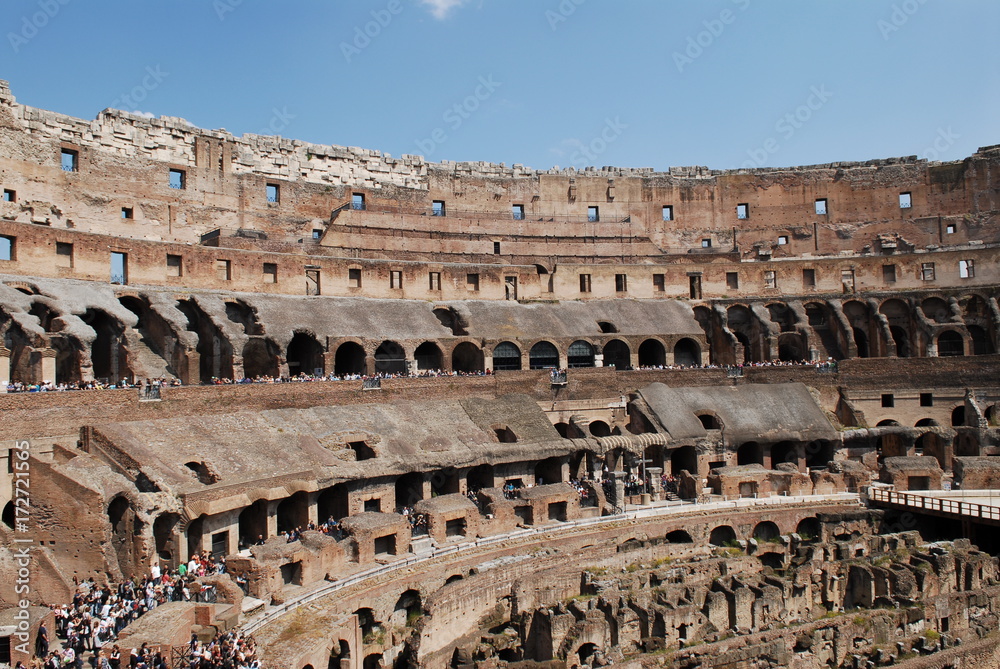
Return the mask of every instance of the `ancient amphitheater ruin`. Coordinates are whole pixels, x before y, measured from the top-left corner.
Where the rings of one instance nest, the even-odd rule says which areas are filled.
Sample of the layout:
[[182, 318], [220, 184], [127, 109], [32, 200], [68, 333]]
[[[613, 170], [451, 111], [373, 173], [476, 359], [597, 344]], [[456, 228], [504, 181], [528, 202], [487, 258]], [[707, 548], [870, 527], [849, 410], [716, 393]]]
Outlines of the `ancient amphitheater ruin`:
[[[707, 168], [536, 170], [520, 165], [426, 162], [423, 157], [200, 129], [178, 118], [151, 119], [109, 109], [88, 121], [22, 105], [0, 81], [0, 455], [5, 458], [0, 558], [0, 665], [71, 648], [88, 658], [143, 646], [170, 667], [188, 667], [191, 650], [256, 642], [256, 663], [274, 669], [405, 667], [653, 667], [740, 669], [897, 666], [927, 669], [1000, 666], [1000, 507], [990, 497], [1000, 481], [1000, 146], [987, 146], [959, 162], [929, 162], [912, 157], [787, 168], [718, 171]], [[248, 658], [217, 659], [198, 666], [257, 667]]]

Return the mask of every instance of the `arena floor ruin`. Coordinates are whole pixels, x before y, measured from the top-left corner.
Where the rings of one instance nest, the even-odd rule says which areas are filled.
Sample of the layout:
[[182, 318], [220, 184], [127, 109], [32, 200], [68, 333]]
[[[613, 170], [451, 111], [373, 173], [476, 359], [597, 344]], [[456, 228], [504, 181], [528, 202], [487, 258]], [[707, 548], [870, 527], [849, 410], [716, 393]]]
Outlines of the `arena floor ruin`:
[[178, 118], [151, 119], [108, 109], [91, 122], [21, 105], [0, 81], [0, 437], [6, 445], [0, 578], [0, 662], [30, 661], [43, 624], [54, 648], [70, 644], [54, 611], [81, 591], [162, 575], [149, 589], [149, 610], [108, 638], [101, 653], [143, 645], [183, 667], [192, 633], [204, 645], [254, 638], [261, 667], [279, 669], [406, 667], [876, 667], [1000, 667], [1000, 576], [998, 572], [1000, 489], [1000, 146], [987, 146], [960, 162], [929, 162], [912, 157], [797, 167], [717, 171], [706, 168], [550, 170], [482, 163], [433, 163], [411, 156], [197, 128]]

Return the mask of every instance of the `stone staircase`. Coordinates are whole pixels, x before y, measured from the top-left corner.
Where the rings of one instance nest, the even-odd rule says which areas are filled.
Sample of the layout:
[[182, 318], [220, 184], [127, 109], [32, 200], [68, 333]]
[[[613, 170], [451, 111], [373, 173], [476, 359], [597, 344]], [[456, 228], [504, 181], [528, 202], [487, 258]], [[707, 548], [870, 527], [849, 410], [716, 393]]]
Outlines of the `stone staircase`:
[[127, 345], [129, 365], [136, 380], [147, 378], [170, 377], [174, 374], [168, 362], [150, 346], [150, 340], [141, 330], [131, 329], [125, 333]]

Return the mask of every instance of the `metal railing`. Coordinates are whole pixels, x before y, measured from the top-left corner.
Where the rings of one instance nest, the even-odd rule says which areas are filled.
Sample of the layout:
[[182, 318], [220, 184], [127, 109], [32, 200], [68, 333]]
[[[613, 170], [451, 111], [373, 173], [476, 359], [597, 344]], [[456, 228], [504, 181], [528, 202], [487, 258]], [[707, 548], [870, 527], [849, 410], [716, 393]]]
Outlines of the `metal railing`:
[[[747, 498], [699, 503], [691, 502], [675, 503], [665, 506], [653, 506], [623, 511], [613, 515], [562, 522], [557, 525], [544, 525], [467, 541], [445, 547], [433, 547], [430, 551], [417, 555], [411, 555], [388, 564], [371, 568], [322, 586], [316, 590], [291, 599], [248, 620], [241, 629], [252, 634], [292, 610], [343, 589], [386, 574], [405, 569], [419, 563], [454, 554], [510, 542], [514, 540], [566, 532], [582, 528], [685, 512], [695, 507], [698, 513], [705, 511], [753, 507], [763, 505], [787, 505], [807, 503], [834, 502], [860, 503], [859, 495], [850, 493], [835, 493], [826, 495], [780, 496], [764, 498]], [[530, 559], [530, 555], [525, 555], [523, 559]]]
[[[869, 491], [869, 497], [872, 501], [903, 506], [913, 509], [917, 509], [993, 521], [1000, 521], [1000, 506], [966, 501], [958, 499], [917, 494], [909, 492], [903, 492], [876, 487], [871, 487]], [[983, 491], [989, 493], [993, 491]]]

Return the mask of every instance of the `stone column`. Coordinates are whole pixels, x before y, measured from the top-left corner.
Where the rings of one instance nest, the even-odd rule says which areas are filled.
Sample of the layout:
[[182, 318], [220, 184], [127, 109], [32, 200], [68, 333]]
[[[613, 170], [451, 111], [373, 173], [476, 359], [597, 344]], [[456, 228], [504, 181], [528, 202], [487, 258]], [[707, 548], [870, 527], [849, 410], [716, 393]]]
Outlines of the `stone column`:
[[646, 473], [651, 483], [652, 492], [651, 497], [652, 501], [656, 501], [664, 497], [661, 480], [663, 469], [659, 467], [646, 467]]
[[335, 352], [327, 352], [323, 354], [324, 374], [329, 375], [333, 373], [335, 369]]
[[318, 525], [320, 521], [318, 517], [318, 498], [320, 493], [317, 491], [308, 493], [307, 498], [307, 521]]
[[3, 346], [0, 346], [0, 394], [5, 394], [7, 391], [7, 386], [10, 381], [10, 359], [11, 351]]
[[267, 531], [265, 536], [269, 539], [278, 535], [278, 529], [277, 510], [278, 506], [282, 500], [271, 500], [267, 502], [267, 514], [266, 523]]
[[629, 359], [630, 365], [633, 369], [637, 369], [639, 366], [639, 355], [637, 350], [630, 353]]
[[559, 368], [564, 369], [568, 369], [568, 357], [567, 353], [563, 351], [559, 351], [558, 355], [559, 359]]
[[484, 350], [483, 357], [483, 367], [484, 371], [489, 370], [493, 370], [493, 358], [492, 354], [487, 354]]
[[40, 363], [41, 381], [47, 381], [56, 382], [56, 351], [51, 348], [46, 348], [39, 351], [40, 357]]
[[594, 360], [594, 367], [599, 368], [604, 367], [604, 355], [600, 353], [595, 353]]

